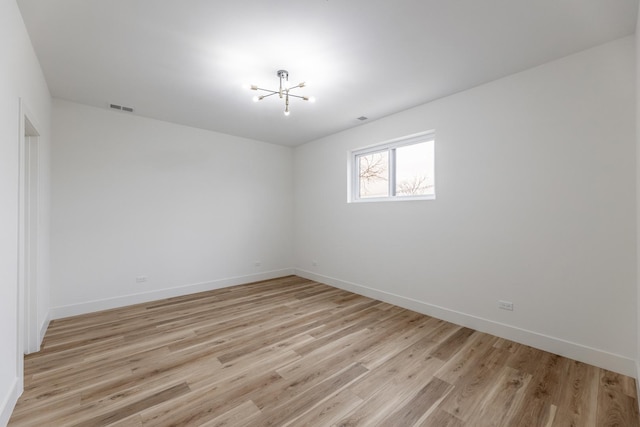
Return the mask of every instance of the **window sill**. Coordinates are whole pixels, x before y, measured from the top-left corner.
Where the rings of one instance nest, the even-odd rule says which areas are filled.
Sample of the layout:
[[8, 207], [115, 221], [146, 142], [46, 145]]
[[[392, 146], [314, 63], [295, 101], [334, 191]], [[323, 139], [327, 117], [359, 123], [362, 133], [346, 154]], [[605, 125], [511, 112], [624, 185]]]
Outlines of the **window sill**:
[[399, 196], [393, 197], [387, 197], [373, 198], [359, 199], [349, 200], [348, 203], [362, 203], [385, 202], [397, 202], [418, 201], [422, 201], [435, 200], [437, 196], [433, 195], [427, 195], [423, 196], [418, 196], [408, 197], [410, 196], [403, 197]]

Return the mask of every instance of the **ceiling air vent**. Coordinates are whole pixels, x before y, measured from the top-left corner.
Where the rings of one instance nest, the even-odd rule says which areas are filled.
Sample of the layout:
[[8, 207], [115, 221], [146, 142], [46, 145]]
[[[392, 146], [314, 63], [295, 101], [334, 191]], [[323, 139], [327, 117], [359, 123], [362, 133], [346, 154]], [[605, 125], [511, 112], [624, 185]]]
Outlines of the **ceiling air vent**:
[[134, 112], [134, 108], [132, 107], [128, 107], [115, 104], [109, 104], [109, 107], [116, 110], [128, 112]]

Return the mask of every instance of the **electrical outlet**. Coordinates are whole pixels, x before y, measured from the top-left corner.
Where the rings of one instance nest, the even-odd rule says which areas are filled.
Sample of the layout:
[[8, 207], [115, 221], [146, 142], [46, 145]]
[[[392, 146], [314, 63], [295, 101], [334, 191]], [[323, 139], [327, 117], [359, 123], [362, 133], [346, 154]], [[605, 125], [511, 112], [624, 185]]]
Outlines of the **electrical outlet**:
[[142, 283], [148, 281], [147, 276], [137, 276], [136, 278], [136, 282], [138, 283]]
[[312, 261], [312, 266], [314, 266], [314, 267], [318, 265], [317, 261], [313, 260], [315, 261]]
[[498, 303], [498, 308], [505, 310], [512, 311], [514, 310], [513, 303], [508, 301], [499, 300]]
[[256, 266], [254, 267], [260, 267], [261, 265], [261, 261], [255, 261], [254, 265]]

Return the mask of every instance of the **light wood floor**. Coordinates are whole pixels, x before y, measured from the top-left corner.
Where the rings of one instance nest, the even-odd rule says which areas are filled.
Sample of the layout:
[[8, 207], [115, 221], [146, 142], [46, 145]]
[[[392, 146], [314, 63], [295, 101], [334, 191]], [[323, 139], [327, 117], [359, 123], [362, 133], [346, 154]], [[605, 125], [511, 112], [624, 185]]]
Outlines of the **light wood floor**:
[[528, 426], [639, 426], [634, 379], [311, 281], [293, 276], [53, 321], [47, 331], [42, 351], [25, 358], [25, 391], [14, 410], [9, 426], [286, 426]]

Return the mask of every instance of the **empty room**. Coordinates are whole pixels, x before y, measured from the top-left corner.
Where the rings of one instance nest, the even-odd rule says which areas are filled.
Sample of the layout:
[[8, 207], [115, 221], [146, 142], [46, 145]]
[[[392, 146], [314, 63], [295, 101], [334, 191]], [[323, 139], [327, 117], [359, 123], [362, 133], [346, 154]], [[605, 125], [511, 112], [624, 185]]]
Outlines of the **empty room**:
[[490, 1], [242, 0], [231, 2], [195, 0], [0, 0], [0, 421], [0, 426], [452, 426], [640, 426], [638, 380], [640, 373], [640, 162], [640, 57], [638, 0], [494, 0]]

